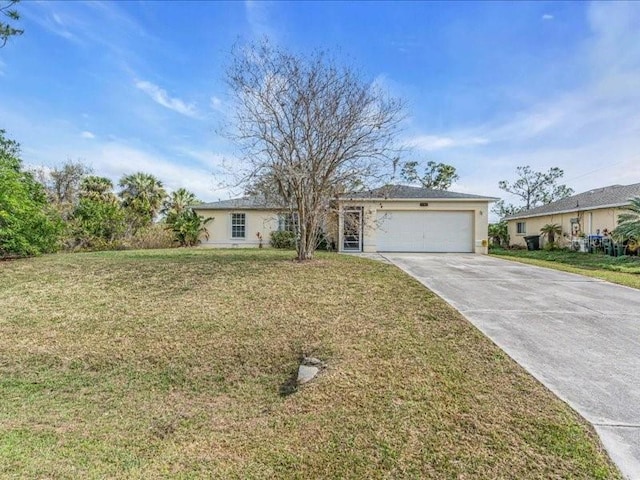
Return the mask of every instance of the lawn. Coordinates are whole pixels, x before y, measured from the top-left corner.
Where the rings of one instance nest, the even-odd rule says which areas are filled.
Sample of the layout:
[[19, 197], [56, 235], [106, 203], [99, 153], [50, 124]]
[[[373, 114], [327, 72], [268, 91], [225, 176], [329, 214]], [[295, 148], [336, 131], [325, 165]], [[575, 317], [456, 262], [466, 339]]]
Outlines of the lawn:
[[[601, 448], [592, 429], [572, 410], [543, 387], [438, 297], [391, 265], [335, 254], [319, 255], [316, 261], [300, 264], [291, 260], [292, 252], [182, 249], [178, 250], [57, 255], [0, 264], [0, 477], [7, 478], [456, 478], [621, 478]], [[292, 393], [286, 389], [303, 353], [318, 356], [329, 366], [316, 380]]]
[[554, 250], [550, 251], [540, 250], [535, 251], [517, 250], [493, 249], [491, 254], [530, 264], [584, 275], [631, 287], [640, 289], [640, 257], [634, 256], [613, 257], [600, 253], [586, 253], [564, 250]]

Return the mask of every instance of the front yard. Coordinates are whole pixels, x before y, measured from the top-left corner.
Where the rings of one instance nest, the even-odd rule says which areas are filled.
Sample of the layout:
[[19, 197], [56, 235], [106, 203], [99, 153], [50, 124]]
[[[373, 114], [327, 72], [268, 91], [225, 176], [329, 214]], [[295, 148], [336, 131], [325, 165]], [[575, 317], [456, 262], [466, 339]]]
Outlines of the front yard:
[[489, 253], [520, 262], [588, 276], [631, 287], [640, 289], [640, 257], [634, 256], [613, 257], [600, 253], [585, 253], [563, 250], [553, 250], [549, 251], [541, 250], [534, 251], [518, 250], [493, 249]]
[[[291, 261], [292, 252], [179, 250], [58, 255], [0, 264], [0, 477], [41, 478], [481, 478], [620, 478], [587, 423], [518, 366], [444, 302], [393, 266], [352, 257], [326, 254], [305, 265]], [[286, 388], [302, 354], [317, 356], [329, 364], [319, 378], [292, 393]]]

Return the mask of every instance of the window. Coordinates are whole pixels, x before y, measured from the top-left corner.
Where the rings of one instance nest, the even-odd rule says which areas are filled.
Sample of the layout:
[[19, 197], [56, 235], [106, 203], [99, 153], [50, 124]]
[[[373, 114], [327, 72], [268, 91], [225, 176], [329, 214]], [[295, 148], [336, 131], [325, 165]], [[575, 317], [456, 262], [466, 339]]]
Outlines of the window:
[[233, 239], [240, 238], [246, 238], [246, 215], [243, 213], [233, 213], [231, 217], [231, 236]]
[[296, 213], [290, 214], [292, 213], [284, 213], [278, 215], [278, 231], [285, 231], [294, 232], [296, 223]]
[[517, 234], [521, 234], [522, 235], [526, 234], [526, 222], [517, 222]]

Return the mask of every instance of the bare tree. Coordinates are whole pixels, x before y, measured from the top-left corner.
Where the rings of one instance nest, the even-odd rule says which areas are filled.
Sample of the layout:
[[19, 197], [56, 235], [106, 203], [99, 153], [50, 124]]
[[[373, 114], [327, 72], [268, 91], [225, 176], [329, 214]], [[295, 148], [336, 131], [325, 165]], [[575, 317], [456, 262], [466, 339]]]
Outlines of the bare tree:
[[81, 184], [84, 178], [92, 172], [92, 169], [80, 160], [74, 161], [70, 160], [49, 170], [41, 169], [36, 170], [35, 174], [39, 182], [43, 184], [47, 193], [47, 197], [51, 203], [61, 214], [66, 220], [77, 202]]
[[503, 180], [499, 182], [499, 188], [518, 197], [522, 200], [522, 206], [517, 206], [506, 204], [502, 201], [497, 202], [493, 209], [493, 212], [501, 216], [509, 215], [550, 203], [570, 196], [574, 193], [573, 189], [563, 184], [558, 185], [558, 181], [564, 176], [564, 171], [557, 167], [552, 167], [546, 172], [541, 172], [533, 171], [530, 166], [520, 166], [516, 169], [518, 177], [516, 181], [510, 182]]
[[243, 155], [250, 167], [247, 182], [255, 186], [265, 179], [268, 186], [277, 192], [283, 204], [298, 215], [297, 259], [303, 260], [311, 259], [318, 243], [321, 227], [327, 218], [329, 201], [347, 188], [382, 172], [384, 163], [393, 161], [397, 151], [394, 147], [395, 136], [403, 116], [403, 105], [400, 100], [388, 97], [374, 84], [363, 81], [352, 68], [339, 65], [323, 51], [307, 57], [291, 53], [264, 42], [245, 48], [236, 48], [226, 77], [236, 100], [234, 131], [232, 135], [242, 148]]

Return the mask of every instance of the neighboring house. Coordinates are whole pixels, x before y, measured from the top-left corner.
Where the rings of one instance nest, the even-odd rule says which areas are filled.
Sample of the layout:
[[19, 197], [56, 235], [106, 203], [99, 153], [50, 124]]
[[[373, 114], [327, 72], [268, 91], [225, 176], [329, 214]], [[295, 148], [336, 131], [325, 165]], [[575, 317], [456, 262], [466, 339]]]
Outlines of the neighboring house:
[[524, 236], [540, 235], [540, 229], [547, 224], [557, 224], [561, 226], [563, 232], [561, 237], [566, 240], [581, 235], [594, 235], [613, 230], [617, 225], [618, 215], [624, 211], [624, 207], [628, 205], [630, 199], [640, 195], [640, 183], [630, 185], [614, 185], [585, 192], [516, 214], [508, 216], [503, 219], [508, 222], [508, 231], [510, 239], [510, 244], [525, 246]]
[[487, 253], [488, 221], [488, 204], [498, 198], [400, 185], [391, 185], [369, 191], [350, 194], [338, 199], [338, 251], [391, 252], [452, 252]]
[[212, 218], [205, 226], [209, 237], [201, 236], [201, 245], [205, 246], [223, 248], [248, 247], [258, 247], [260, 243], [258, 232], [262, 237], [262, 243], [265, 247], [269, 247], [271, 231], [291, 229], [290, 216], [280, 207], [257, 196], [250, 196], [241, 198], [201, 204], [194, 207], [196, 213], [206, 218]]
[[[498, 199], [490, 197], [400, 185], [392, 185], [369, 191], [347, 194], [332, 202], [334, 212], [325, 231], [339, 251], [350, 252], [446, 252], [487, 253], [488, 221], [488, 204]], [[202, 237], [202, 245], [217, 247], [257, 247], [259, 242], [256, 233], [262, 233], [264, 247], [268, 246], [271, 231], [291, 229], [290, 215], [279, 208], [254, 196], [199, 205], [193, 208], [200, 215], [213, 218], [206, 226], [210, 238]]]

